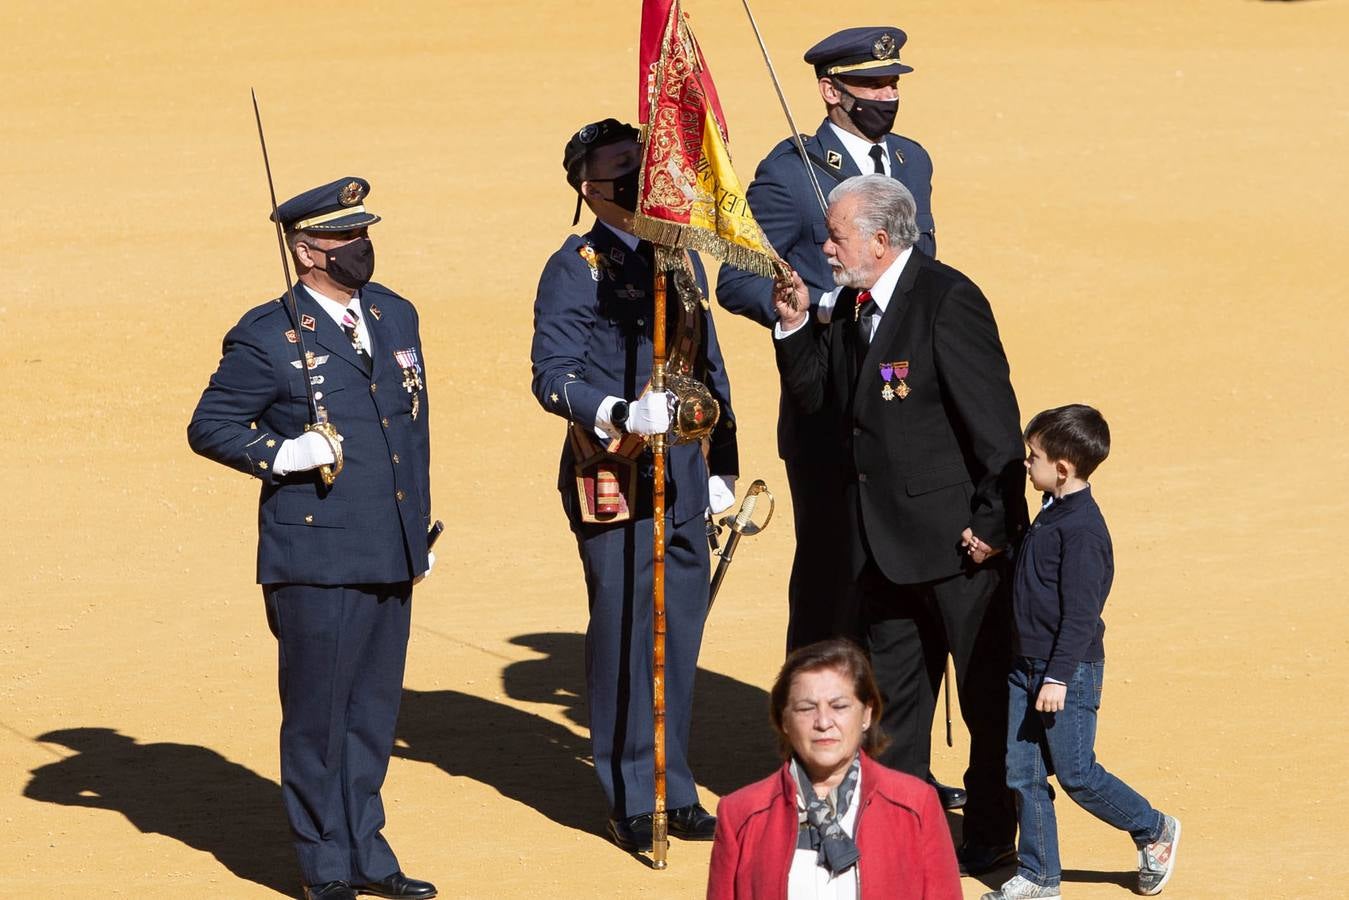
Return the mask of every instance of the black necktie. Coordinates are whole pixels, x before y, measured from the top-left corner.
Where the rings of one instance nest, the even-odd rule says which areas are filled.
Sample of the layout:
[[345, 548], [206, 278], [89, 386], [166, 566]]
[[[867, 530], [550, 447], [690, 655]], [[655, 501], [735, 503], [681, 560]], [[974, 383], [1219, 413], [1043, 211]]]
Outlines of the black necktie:
[[874, 173], [881, 174], [885, 174], [885, 168], [883, 162], [885, 151], [879, 144], [871, 147], [869, 154], [874, 163]]
[[344, 313], [341, 327], [351, 343], [367, 374], [372, 372], [372, 359], [362, 343], [356, 329], [359, 319], [355, 310], [348, 308]]
[[857, 297], [857, 323], [859, 348], [864, 355], [868, 348], [871, 338], [871, 324], [870, 317], [877, 315], [879, 311], [879, 307], [869, 291], [861, 291]]

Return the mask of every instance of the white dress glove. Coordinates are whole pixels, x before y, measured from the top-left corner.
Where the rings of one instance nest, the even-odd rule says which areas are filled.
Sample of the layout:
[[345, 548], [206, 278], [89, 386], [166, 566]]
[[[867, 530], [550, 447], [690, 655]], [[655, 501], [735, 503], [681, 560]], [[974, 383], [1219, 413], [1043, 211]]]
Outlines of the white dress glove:
[[626, 428], [629, 432], [646, 436], [666, 433], [670, 428], [669, 393], [651, 391], [629, 404], [629, 415]]
[[420, 575], [416, 576], [413, 581], [413, 585], [417, 585], [431, 575], [436, 559], [435, 555], [433, 551], [428, 551], [428, 562], [426, 571]]
[[718, 514], [730, 508], [735, 503], [735, 476], [712, 475], [709, 479], [708, 487], [709, 491], [709, 509], [712, 514]]
[[311, 470], [326, 465], [333, 465], [336, 461], [332, 447], [324, 436], [317, 432], [309, 431], [297, 438], [288, 439], [281, 444], [273, 463], [273, 472], [278, 476]]

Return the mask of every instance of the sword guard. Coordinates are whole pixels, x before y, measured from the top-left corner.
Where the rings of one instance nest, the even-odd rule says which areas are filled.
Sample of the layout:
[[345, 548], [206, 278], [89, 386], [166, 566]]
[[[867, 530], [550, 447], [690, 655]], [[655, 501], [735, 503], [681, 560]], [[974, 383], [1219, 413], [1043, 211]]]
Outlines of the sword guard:
[[[720, 524], [731, 529], [732, 533], [752, 536], [760, 533], [767, 528], [775, 510], [775, 499], [762, 479], [756, 479], [751, 485], [746, 494], [739, 511], [736, 515], [723, 517]], [[768, 513], [761, 524], [753, 522], [752, 517], [756, 510], [760, 494], [768, 498]]]
[[306, 426], [306, 431], [313, 431], [322, 435], [328, 443], [333, 452], [335, 460], [333, 464], [320, 467], [320, 474], [325, 486], [331, 487], [342, 470], [344, 465], [344, 455], [340, 436], [335, 426], [325, 418], [321, 421]]

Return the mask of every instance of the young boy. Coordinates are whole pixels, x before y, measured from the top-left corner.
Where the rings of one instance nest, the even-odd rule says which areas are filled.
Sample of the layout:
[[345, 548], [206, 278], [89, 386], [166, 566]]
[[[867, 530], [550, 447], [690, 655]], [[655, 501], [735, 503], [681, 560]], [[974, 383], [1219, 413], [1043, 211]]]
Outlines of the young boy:
[[1101, 699], [1104, 665], [1102, 610], [1114, 576], [1111, 536], [1086, 480], [1109, 453], [1109, 429], [1099, 411], [1084, 405], [1070, 405], [1039, 413], [1023, 432], [1029, 451], [1025, 464], [1033, 487], [1045, 493], [1043, 507], [1018, 550], [1013, 587], [1015, 661], [1009, 678], [1010, 696], [1007, 760], [1007, 783], [1016, 795], [1020, 829], [1018, 872], [998, 890], [984, 895], [982, 900], [1059, 899], [1061, 873], [1053, 798], [1047, 775], [1056, 774], [1061, 788], [1078, 804], [1113, 827], [1129, 832], [1139, 850], [1138, 894], [1158, 894], [1172, 875], [1181, 828], [1180, 821], [1153, 808], [1147, 800], [1102, 767], [1095, 759], [1096, 713]]

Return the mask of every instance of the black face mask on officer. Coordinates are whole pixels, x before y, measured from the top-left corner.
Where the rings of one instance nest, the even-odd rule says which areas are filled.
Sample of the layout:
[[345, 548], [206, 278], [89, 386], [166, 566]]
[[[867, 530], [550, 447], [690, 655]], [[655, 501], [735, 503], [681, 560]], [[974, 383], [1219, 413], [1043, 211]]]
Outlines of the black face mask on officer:
[[638, 168], [634, 168], [629, 172], [614, 178], [591, 178], [586, 180], [592, 183], [612, 183], [612, 196], [609, 200], [618, 206], [630, 212], [635, 212], [637, 207], [638, 181]]
[[888, 100], [866, 99], [858, 97], [850, 92], [836, 79], [833, 84], [842, 96], [851, 98], [853, 102], [852, 107], [844, 110], [865, 138], [874, 142], [878, 141], [891, 131], [896, 117], [899, 103], [898, 99]]
[[362, 236], [340, 246], [324, 249], [309, 245], [312, 252], [322, 253], [326, 256], [327, 264], [323, 269], [334, 281], [343, 286], [357, 291], [371, 280], [375, 263], [373, 244], [368, 236]]

